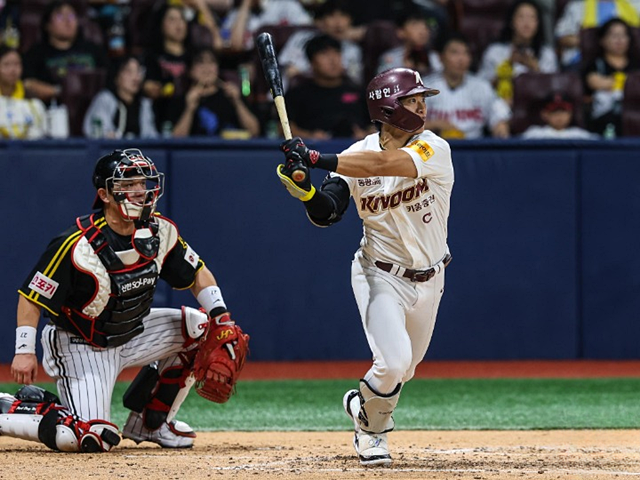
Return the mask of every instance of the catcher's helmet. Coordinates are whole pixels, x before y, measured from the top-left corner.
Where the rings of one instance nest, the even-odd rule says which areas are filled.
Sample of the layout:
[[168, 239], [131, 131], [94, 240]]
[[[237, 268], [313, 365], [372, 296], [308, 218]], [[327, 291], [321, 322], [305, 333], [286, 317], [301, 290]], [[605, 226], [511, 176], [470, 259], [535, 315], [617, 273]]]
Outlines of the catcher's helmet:
[[[164, 174], [158, 172], [156, 167], [152, 160], [146, 156], [138, 149], [127, 149], [123, 150], [116, 150], [98, 159], [94, 168], [92, 179], [95, 189], [104, 188], [114, 195], [114, 199], [119, 203], [125, 202], [128, 192], [124, 191], [117, 193], [113, 192], [114, 183], [123, 180], [133, 177], [143, 177], [151, 184], [145, 193], [154, 206], [163, 193], [164, 181]], [[98, 195], [93, 204], [93, 209], [100, 209], [104, 204]]]
[[403, 107], [399, 101], [400, 98], [422, 93], [426, 96], [433, 96], [439, 94], [439, 90], [424, 87], [420, 73], [409, 68], [395, 68], [383, 72], [374, 77], [367, 86], [367, 104], [370, 118], [372, 122], [378, 121], [411, 133], [420, 129], [424, 124], [424, 119]]

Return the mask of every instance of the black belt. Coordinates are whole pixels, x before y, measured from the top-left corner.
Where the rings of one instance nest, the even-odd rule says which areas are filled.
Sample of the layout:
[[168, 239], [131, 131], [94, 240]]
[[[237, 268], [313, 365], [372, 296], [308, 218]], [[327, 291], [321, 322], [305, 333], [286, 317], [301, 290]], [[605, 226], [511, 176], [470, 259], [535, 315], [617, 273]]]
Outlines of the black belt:
[[[375, 265], [382, 270], [390, 273], [393, 271], [398, 272], [392, 274], [409, 279], [414, 282], [425, 282], [431, 279], [439, 270], [438, 265], [426, 270], [421, 270], [405, 269], [390, 263], [376, 261]], [[440, 263], [442, 263], [442, 268], [444, 268], [451, 262], [452, 258], [451, 254], [446, 254], [444, 258]], [[402, 274], [398, 274], [403, 270]]]

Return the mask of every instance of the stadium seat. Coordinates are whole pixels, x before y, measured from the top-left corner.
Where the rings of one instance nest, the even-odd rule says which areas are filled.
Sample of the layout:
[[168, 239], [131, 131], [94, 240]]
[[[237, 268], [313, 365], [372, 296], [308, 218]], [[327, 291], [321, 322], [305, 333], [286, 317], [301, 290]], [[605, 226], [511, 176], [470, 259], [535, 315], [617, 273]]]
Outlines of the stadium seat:
[[571, 98], [574, 108], [574, 124], [584, 128], [583, 93], [583, 87], [579, 74], [572, 72], [550, 74], [534, 73], [526, 73], [514, 78], [514, 92], [513, 113], [511, 123], [511, 130], [513, 134], [520, 134], [530, 126], [543, 124], [540, 114], [546, 98], [555, 92], [562, 92]]
[[475, 70], [480, 63], [484, 51], [489, 44], [497, 40], [505, 20], [505, 13], [512, 2], [511, 0], [462, 0], [462, 14], [459, 20], [459, 31], [470, 41], [470, 48], [473, 60], [472, 67]]
[[149, 46], [149, 36], [150, 30], [149, 21], [154, 17], [153, 10], [155, 0], [137, 0], [131, 3], [131, 9], [127, 18], [127, 31], [129, 38], [132, 53], [139, 55]]
[[363, 82], [365, 85], [375, 76], [378, 66], [380, 55], [386, 51], [401, 44], [401, 41], [398, 37], [396, 32], [397, 28], [394, 22], [383, 20], [377, 20], [370, 23], [361, 42], [363, 61]]
[[67, 106], [69, 117], [69, 128], [70, 136], [82, 136], [82, 128], [84, 116], [92, 100], [97, 93], [105, 87], [106, 83], [106, 69], [97, 69], [89, 71], [69, 71], [67, 75], [62, 82], [62, 92], [60, 98], [61, 103]]
[[640, 136], [640, 72], [629, 73], [625, 84], [622, 116], [622, 136]]

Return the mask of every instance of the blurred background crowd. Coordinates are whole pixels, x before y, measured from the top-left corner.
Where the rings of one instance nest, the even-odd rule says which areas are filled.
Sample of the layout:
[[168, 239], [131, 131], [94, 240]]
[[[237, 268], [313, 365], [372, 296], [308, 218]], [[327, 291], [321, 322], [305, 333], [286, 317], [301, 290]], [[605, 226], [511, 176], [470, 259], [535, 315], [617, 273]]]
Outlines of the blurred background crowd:
[[0, 138], [26, 139], [79, 137], [110, 138], [213, 136], [229, 139], [281, 136], [279, 124], [254, 46], [254, 39], [260, 32], [271, 32], [282, 71], [288, 112], [293, 134], [309, 139], [358, 138], [373, 131], [366, 109], [366, 86], [376, 73], [402, 65], [421, 72], [425, 84], [442, 92], [428, 101], [427, 128], [448, 139], [507, 138], [611, 138], [640, 135], [640, 0], [141, 0], [0, 0]]

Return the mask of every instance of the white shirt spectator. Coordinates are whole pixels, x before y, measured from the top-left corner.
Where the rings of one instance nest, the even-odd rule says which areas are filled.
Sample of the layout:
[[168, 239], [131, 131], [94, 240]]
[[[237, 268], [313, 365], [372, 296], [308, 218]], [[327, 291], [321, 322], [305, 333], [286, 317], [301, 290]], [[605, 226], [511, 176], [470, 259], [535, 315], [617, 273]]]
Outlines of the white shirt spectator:
[[46, 119], [46, 111], [43, 102], [38, 99], [18, 99], [0, 95], [0, 138], [21, 139], [38, 139], [42, 138], [47, 134]]
[[562, 130], [558, 130], [548, 125], [543, 126], [537, 125], [531, 125], [521, 136], [522, 139], [578, 139], [591, 140], [600, 139], [599, 135], [587, 131], [579, 127], [570, 127]]
[[[305, 51], [305, 44], [312, 38], [320, 33], [318, 30], [302, 30], [292, 34], [289, 38], [278, 56], [278, 62], [283, 67], [291, 65], [301, 74], [311, 74], [311, 66], [307, 58]], [[362, 70], [363, 66], [361, 49], [356, 43], [346, 40], [340, 41], [341, 47], [342, 64], [348, 77], [356, 84], [362, 85]], [[287, 79], [282, 79], [286, 82]]]
[[511, 120], [511, 110], [509, 106], [503, 99], [499, 98], [491, 86], [487, 81], [472, 74], [465, 75], [463, 82], [455, 88], [451, 88], [441, 72], [424, 77], [423, 82], [427, 87], [439, 90], [440, 94], [427, 98], [427, 120], [446, 120], [453, 124], [464, 133], [464, 138], [469, 139], [483, 138], [483, 131], [485, 126], [492, 128], [500, 122]]
[[[477, 75], [492, 83], [496, 77], [496, 71], [497, 67], [510, 58], [512, 53], [513, 45], [509, 43], [496, 42], [488, 46], [483, 56], [480, 68]], [[538, 61], [540, 73], [555, 73], [558, 69], [557, 57], [554, 51], [551, 47], [545, 45], [541, 49]], [[529, 71], [525, 65], [515, 63], [513, 66], [513, 76], [514, 78], [521, 74]]]
[[[259, 14], [250, 13], [245, 30], [244, 45], [245, 50], [252, 50], [254, 47], [254, 37], [257, 31], [262, 27], [268, 25], [309, 25], [313, 22], [310, 15], [303, 7], [298, 0], [266, 0], [262, 2], [263, 4], [263, 11]], [[238, 14], [238, 9], [233, 9], [226, 17], [221, 28], [223, 35], [231, 31]]]
[[[98, 93], [93, 99], [85, 115], [83, 122], [83, 132], [86, 137], [109, 138], [121, 138], [124, 136], [127, 119], [127, 110], [125, 106], [116, 96], [112, 91], [105, 89]], [[149, 98], [144, 97], [140, 99], [139, 116], [140, 138], [155, 138], [159, 136], [155, 126], [155, 117], [153, 112], [152, 103]], [[101, 132], [93, 132], [93, 121], [99, 120]], [[119, 109], [119, 121], [117, 125], [113, 122], [117, 111]]]

